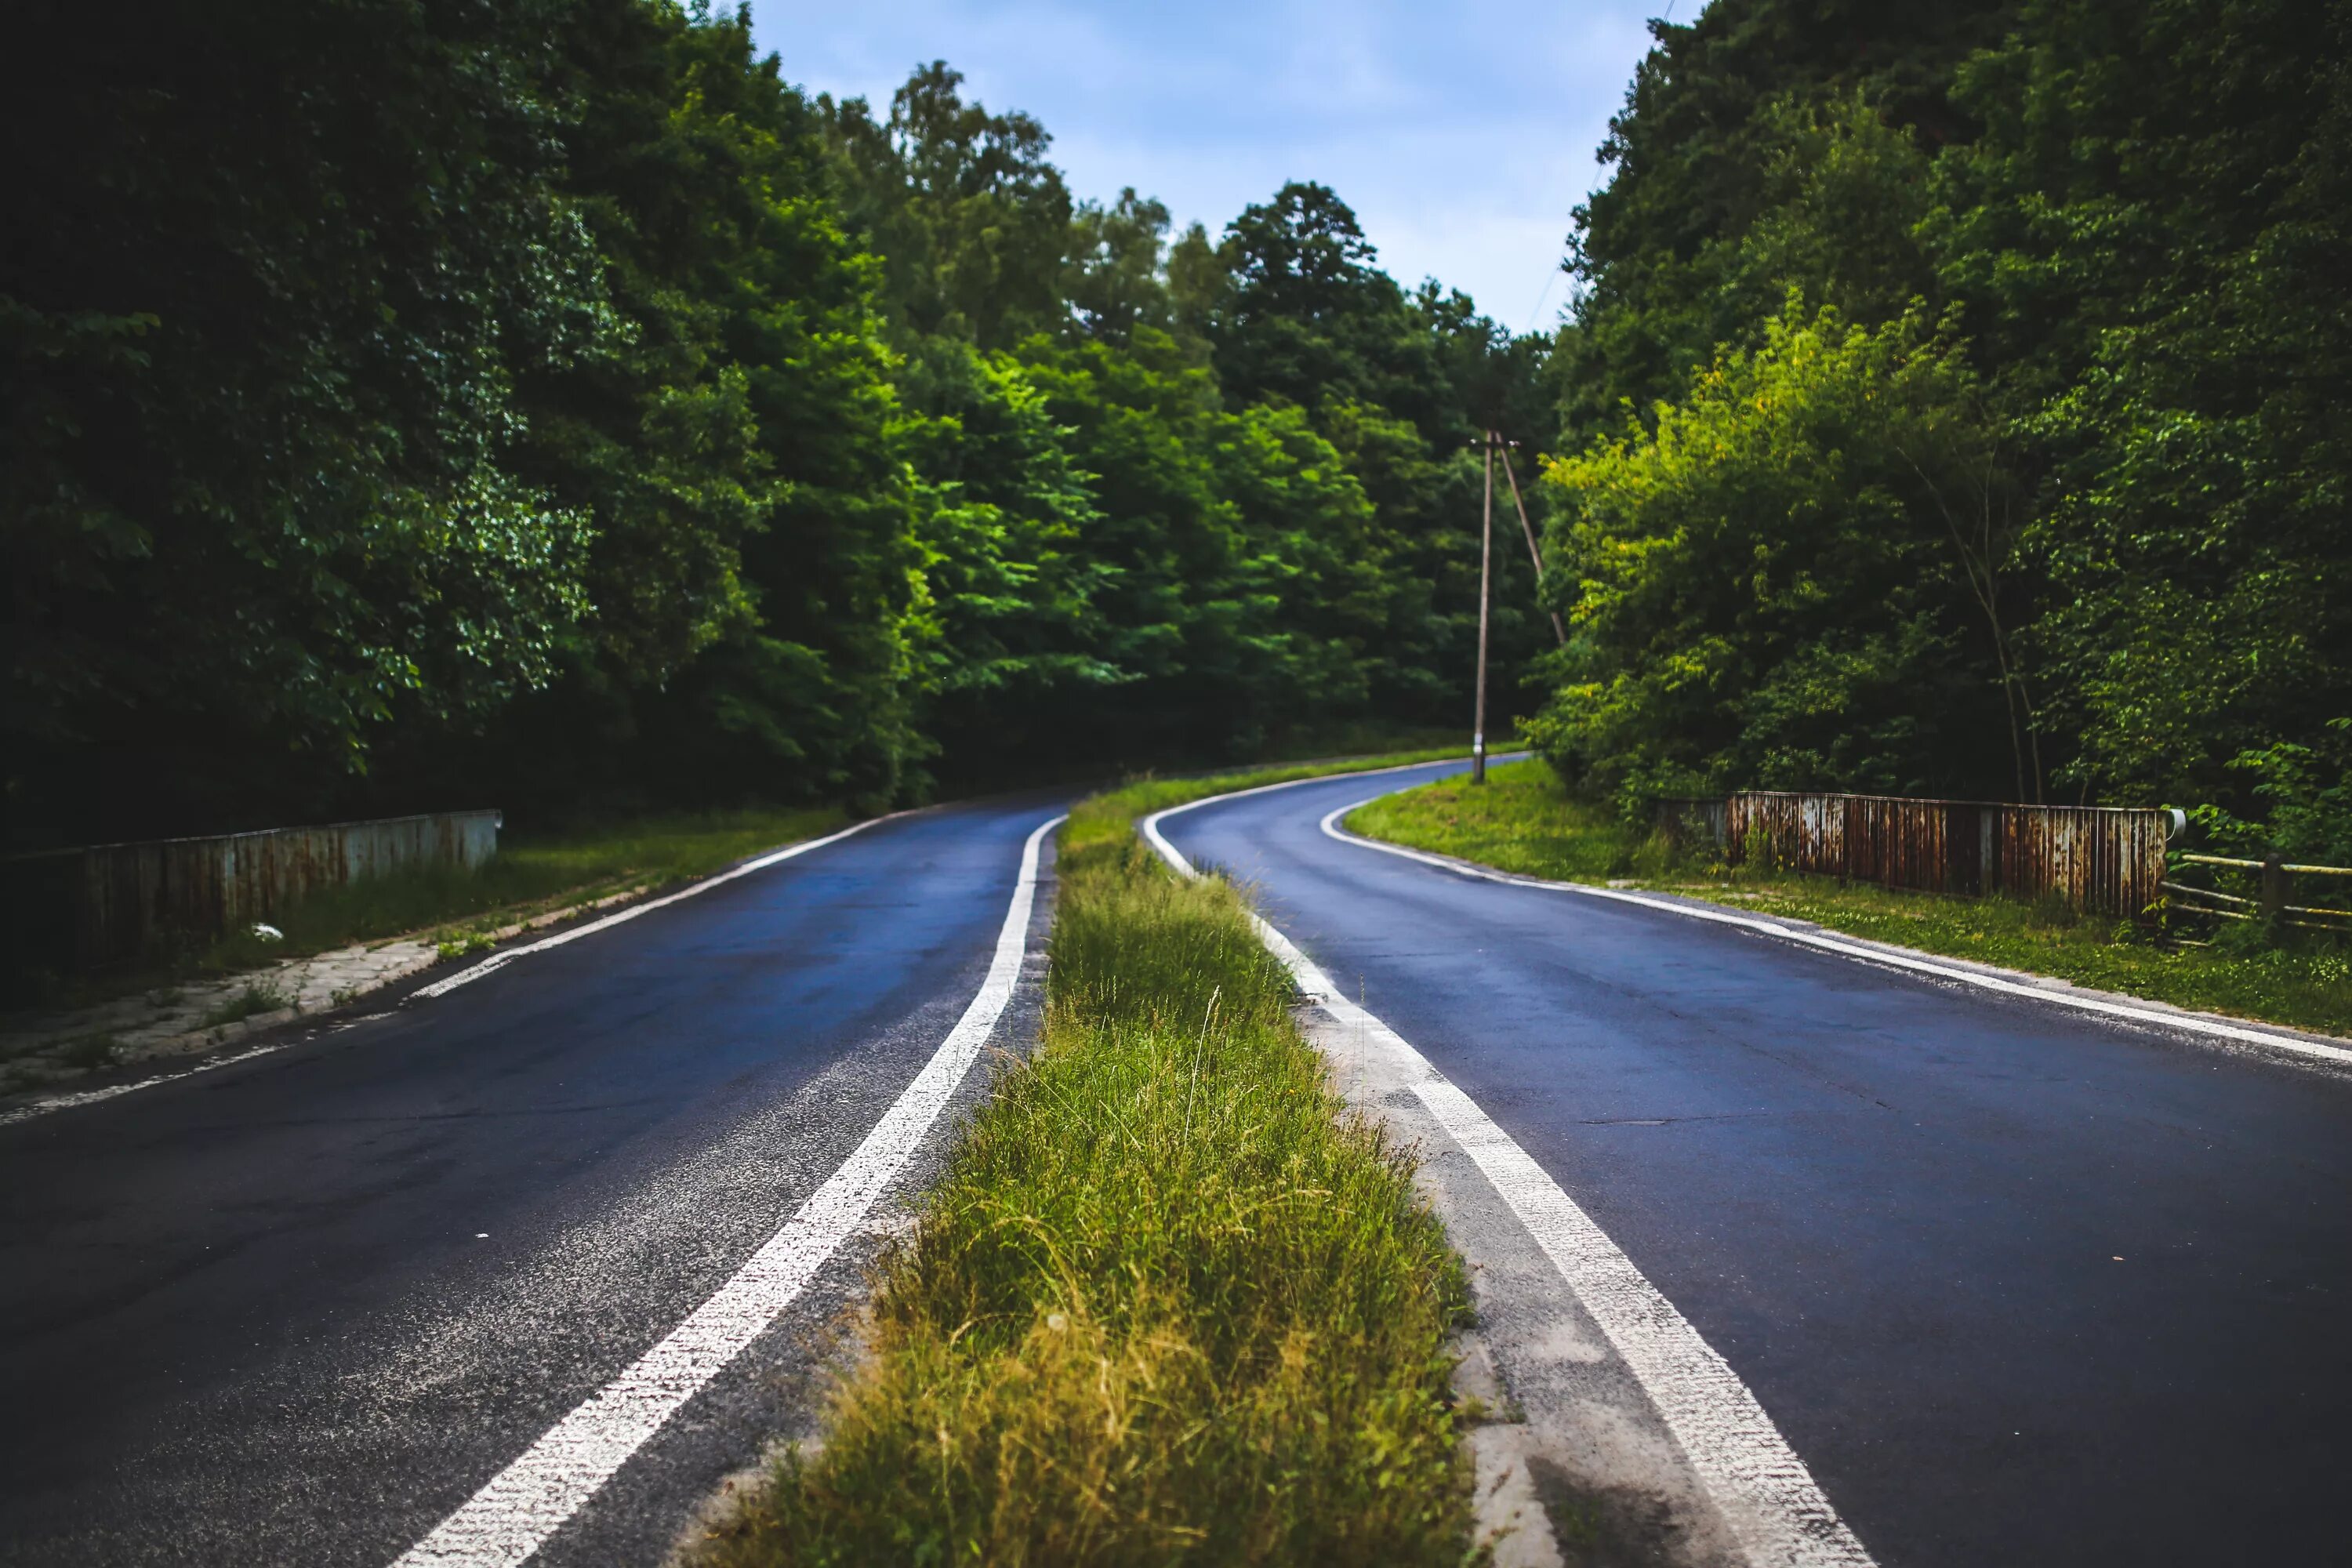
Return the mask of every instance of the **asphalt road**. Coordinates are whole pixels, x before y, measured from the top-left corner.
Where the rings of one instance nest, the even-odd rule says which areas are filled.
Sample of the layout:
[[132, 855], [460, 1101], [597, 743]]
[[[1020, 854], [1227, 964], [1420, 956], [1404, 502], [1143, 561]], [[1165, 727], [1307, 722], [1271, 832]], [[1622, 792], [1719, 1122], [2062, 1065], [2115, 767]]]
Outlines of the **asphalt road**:
[[[900, 818], [613, 929], [518, 961], [476, 983], [230, 1067], [0, 1129], [0, 1562], [50, 1563], [386, 1564], [710, 1295], [850, 1153], [939, 1046], [978, 989], [1006, 914], [1024, 837], [1058, 807], [1025, 799], [950, 807]], [[805, 1430], [838, 1320], [877, 1243], [870, 1233], [835, 1255], [806, 1294], [624, 1467], [534, 1561], [557, 1564], [657, 1562], [703, 1497], [778, 1431]], [[998, 1030], [1013, 1038], [1034, 1005], [1034, 973]], [[919, 1181], [941, 1142], [937, 1132], [900, 1185]], [[1041, 897], [1031, 926], [1033, 952], [1051, 902]]]
[[1857, 1536], [1883, 1564], [2264, 1564], [2347, 1560], [2340, 1489], [2352, 1467], [2352, 1076], [1941, 983], [1641, 907], [1487, 882], [1329, 839], [1318, 825], [1336, 805], [1454, 771], [1446, 763], [1379, 781], [1338, 779], [1202, 807], [1163, 824], [1179, 850], [1257, 885], [1265, 913], [1347, 992], [1410, 1041], [1539, 1163], [1739, 1373]]

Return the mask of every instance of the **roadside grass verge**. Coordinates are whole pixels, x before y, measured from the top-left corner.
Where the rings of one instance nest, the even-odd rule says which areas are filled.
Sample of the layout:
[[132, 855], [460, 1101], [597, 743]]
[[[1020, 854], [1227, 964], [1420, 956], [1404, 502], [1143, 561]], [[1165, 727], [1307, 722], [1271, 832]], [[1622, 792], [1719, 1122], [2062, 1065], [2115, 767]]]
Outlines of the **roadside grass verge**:
[[1717, 900], [1888, 943], [2056, 977], [2084, 985], [2202, 1010], [2334, 1034], [2352, 1034], [2352, 952], [2327, 940], [2277, 949], [2181, 948], [2160, 945], [2126, 921], [2000, 898], [1969, 899], [1837, 883], [1833, 879], [1731, 868], [1676, 858], [1660, 840], [1633, 832], [1606, 808], [1570, 797], [1547, 763], [1534, 761], [1494, 766], [1484, 790], [1453, 780], [1381, 798], [1349, 814], [1345, 825], [1357, 833], [1526, 874], [1563, 880], [1617, 883]]
[[231, 974], [341, 947], [424, 933], [452, 957], [489, 945], [488, 931], [556, 910], [694, 879], [753, 854], [833, 831], [851, 820], [837, 808], [729, 811], [642, 817], [558, 833], [516, 836], [501, 844], [496, 859], [476, 871], [439, 868], [394, 873], [325, 890], [271, 918], [284, 938], [276, 942], [239, 930], [205, 945], [161, 953], [136, 967], [26, 985], [20, 1001], [58, 1007], [79, 1006], [179, 981]]
[[1298, 773], [1277, 768], [1212, 780], [1149, 781], [1079, 804], [1062, 837], [1044, 1040], [1033, 1059], [1009, 1063], [920, 1207], [916, 1230], [879, 1265], [868, 1356], [835, 1394], [820, 1448], [788, 1453], [693, 1552], [702, 1568], [868, 1563], [1445, 1563], [1468, 1558], [1470, 1494], [1449, 1392], [1448, 1332], [1466, 1314], [1467, 1282], [1437, 1220], [1414, 1194], [1410, 1160], [1333, 1094], [1318, 1056], [1292, 1024], [1290, 978], [1255, 937], [1241, 892], [1220, 881], [1179, 882], [1139, 842], [1131, 824], [1144, 810]]

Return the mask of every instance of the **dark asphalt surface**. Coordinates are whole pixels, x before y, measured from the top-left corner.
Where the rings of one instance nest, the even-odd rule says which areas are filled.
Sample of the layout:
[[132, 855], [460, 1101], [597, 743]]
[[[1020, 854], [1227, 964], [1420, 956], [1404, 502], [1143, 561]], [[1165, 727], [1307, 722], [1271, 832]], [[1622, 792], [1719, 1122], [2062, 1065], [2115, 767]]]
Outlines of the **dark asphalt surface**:
[[[1026, 799], [944, 808], [899, 819], [606, 931], [520, 960], [475, 984], [237, 1065], [0, 1130], [0, 1562], [385, 1564], [706, 1299], [852, 1151], [947, 1034], [980, 984], [1013, 892], [1023, 838], [1059, 807]], [[876, 1244], [871, 1237], [838, 1254], [808, 1293], [640, 1452], [536, 1560], [552, 1564], [656, 1562], [705, 1494], [778, 1431], [804, 1430], [825, 1352]], [[1051, 905], [1041, 888], [1033, 944]]]
[[1186, 856], [1257, 883], [1268, 918], [1481, 1105], [1574, 1197], [1742, 1375], [1864, 1544], [1885, 1564], [2277, 1564], [2352, 1561], [2341, 1505], [2352, 1465], [2352, 1077], [1920, 978], [1637, 906], [1495, 884], [1330, 840], [1317, 825], [1335, 806], [1454, 771], [1447, 763], [1377, 781], [1339, 779], [1202, 807], [1162, 825]]

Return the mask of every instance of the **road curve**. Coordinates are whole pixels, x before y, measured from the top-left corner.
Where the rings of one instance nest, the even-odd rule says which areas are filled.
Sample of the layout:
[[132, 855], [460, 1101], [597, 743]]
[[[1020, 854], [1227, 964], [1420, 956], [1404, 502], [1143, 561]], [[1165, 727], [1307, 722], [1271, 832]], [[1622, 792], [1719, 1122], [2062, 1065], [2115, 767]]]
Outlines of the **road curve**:
[[[417, 1000], [252, 1060], [0, 1129], [0, 1562], [387, 1564], [704, 1302], [848, 1158], [950, 1034], [991, 966], [1026, 837], [1059, 808], [1040, 798], [951, 806], [900, 817], [630, 922], [514, 963], [443, 998]], [[532, 1560], [554, 1564], [658, 1561], [699, 1500], [774, 1433], [805, 1424], [829, 1331], [873, 1251], [871, 1229], [836, 1253], [780, 1319], [659, 1430]], [[1006, 1038], [1033, 1005], [1036, 960], [997, 1037]], [[936, 1129], [897, 1191], [921, 1178], [942, 1142]], [[1036, 955], [1050, 900], [1039, 899], [1028, 931]], [[955, 1104], [968, 1104], [987, 1075], [972, 1072]]]
[[2336, 1489], [2352, 1449], [2352, 1075], [1927, 979], [1652, 909], [1490, 882], [1333, 840], [1318, 825], [1335, 807], [1458, 770], [1440, 764], [1380, 781], [1339, 778], [1210, 805], [1166, 819], [1162, 831], [1184, 855], [1255, 885], [1266, 916], [1353, 997], [1412, 1044], [1533, 1157], [1733, 1366], [1865, 1547], [1885, 1565], [2260, 1563], [2335, 1560], [2343, 1549]]

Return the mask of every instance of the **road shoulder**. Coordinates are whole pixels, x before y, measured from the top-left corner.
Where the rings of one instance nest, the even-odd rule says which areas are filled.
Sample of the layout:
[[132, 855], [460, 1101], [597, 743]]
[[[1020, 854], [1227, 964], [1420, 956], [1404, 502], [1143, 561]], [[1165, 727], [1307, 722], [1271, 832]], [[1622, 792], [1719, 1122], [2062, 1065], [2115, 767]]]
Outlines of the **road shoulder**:
[[1371, 851], [1407, 858], [1481, 880], [1668, 910], [1884, 967], [1933, 983], [1966, 985], [2032, 1000], [2036, 999], [2116, 1022], [2189, 1038], [2207, 1047], [2248, 1050], [2337, 1070], [2352, 1071], [2352, 1039], [2226, 1015], [2189, 1009], [2147, 997], [2085, 987], [2064, 979], [1874, 941], [1794, 917], [1765, 913], [1667, 891], [1626, 889], [1510, 872], [1464, 858], [1371, 838], [1339, 825], [1359, 802], [1328, 814], [1323, 826], [1329, 837]]
[[1635, 1376], [1516, 1214], [1412, 1089], [1430, 1073], [1426, 1063], [1392, 1047], [1379, 1031], [1345, 1022], [1309, 1001], [1295, 1010], [1300, 1027], [1329, 1064], [1335, 1086], [1350, 1104], [1379, 1119], [1417, 1156], [1416, 1183], [1469, 1268], [1476, 1323], [1460, 1338], [1456, 1391], [1482, 1410], [1467, 1437], [1475, 1460], [1478, 1534], [1498, 1568], [1547, 1568], [1592, 1557], [1651, 1561], [1691, 1568], [1745, 1562], [1702, 1485]]

